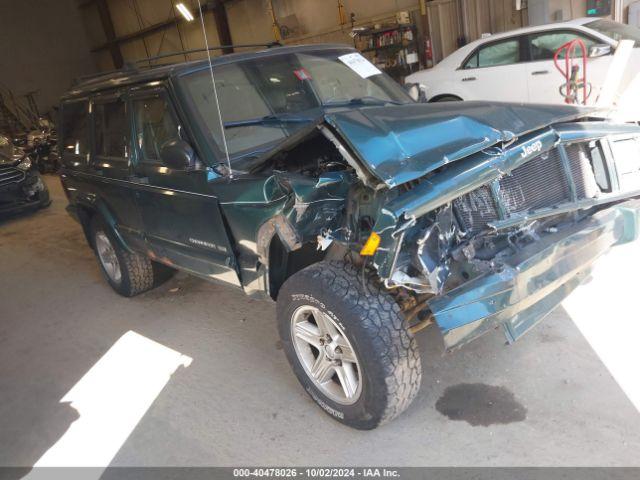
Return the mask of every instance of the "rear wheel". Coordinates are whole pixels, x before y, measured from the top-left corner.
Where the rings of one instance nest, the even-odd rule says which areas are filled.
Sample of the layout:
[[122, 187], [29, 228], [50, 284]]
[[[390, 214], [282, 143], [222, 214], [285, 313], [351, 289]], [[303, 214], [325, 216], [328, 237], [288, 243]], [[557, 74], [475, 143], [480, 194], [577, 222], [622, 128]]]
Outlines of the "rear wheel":
[[407, 408], [419, 390], [421, 378], [421, 363], [416, 341], [408, 330], [401, 312], [394, 300], [380, 288], [371, 276], [363, 278], [354, 266], [338, 262], [319, 262], [297, 273], [287, 280], [279, 292], [278, 301], [278, 320], [280, 337], [287, 357], [298, 379], [312, 399], [327, 413], [340, 422], [358, 429], [372, 429], [394, 418]]
[[168, 279], [174, 271], [168, 267], [152, 262], [149, 258], [123, 249], [113, 235], [111, 231], [100, 218], [96, 217], [92, 222], [91, 228], [92, 236], [92, 243], [101, 269], [108, 282], [115, 291], [121, 295], [131, 297], [152, 289]]

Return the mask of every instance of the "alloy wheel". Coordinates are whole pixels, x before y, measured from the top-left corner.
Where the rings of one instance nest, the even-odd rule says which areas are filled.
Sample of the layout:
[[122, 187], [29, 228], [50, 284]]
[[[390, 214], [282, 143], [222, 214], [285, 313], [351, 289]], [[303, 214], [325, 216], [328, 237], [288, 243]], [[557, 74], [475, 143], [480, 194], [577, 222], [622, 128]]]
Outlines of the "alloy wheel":
[[340, 404], [347, 405], [355, 403], [360, 396], [362, 389], [362, 372], [359, 361], [351, 344], [338, 324], [327, 314], [313, 306], [305, 305], [296, 309], [291, 318], [291, 335], [295, 351], [298, 358], [308, 376], [325, 396]]
[[122, 276], [119, 262], [114, 248], [111, 242], [107, 236], [103, 231], [96, 232], [95, 240], [96, 248], [100, 262], [109, 278], [116, 284], [120, 283]]

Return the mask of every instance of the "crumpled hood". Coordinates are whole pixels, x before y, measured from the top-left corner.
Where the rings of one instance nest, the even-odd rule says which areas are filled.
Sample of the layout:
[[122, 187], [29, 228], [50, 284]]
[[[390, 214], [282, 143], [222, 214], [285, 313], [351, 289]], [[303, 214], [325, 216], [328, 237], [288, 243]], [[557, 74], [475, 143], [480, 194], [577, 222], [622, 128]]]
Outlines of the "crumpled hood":
[[589, 115], [594, 110], [570, 106], [476, 102], [449, 102], [433, 104], [413, 104], [393, 106], [368, 107], [325, 114], [326, 121], [340, 133], [372, 175], [392, 187], [414, 180], [446, 164], [463, 158], [492, 146], [534, 131], [549, 125], [578, 119]]

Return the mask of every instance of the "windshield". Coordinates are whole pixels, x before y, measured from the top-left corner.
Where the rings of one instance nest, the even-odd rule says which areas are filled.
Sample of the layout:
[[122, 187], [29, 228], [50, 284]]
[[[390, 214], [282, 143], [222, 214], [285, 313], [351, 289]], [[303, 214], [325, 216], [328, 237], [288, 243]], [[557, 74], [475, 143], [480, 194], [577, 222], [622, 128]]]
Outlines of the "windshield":
[[608, 20], [598, 20], [585, 24], [585, 26], [611, 38], [616, 41], [625, 40], [633, 40], [635, 43], [635, 47], [640, 47], [640, 29], [632, 26]]
[[[348, 105], [383, 105], [387, 103], [410, 103], [411, 99], [397, 83], [381, 72], [360, 55], [349, 50], [324, 50], [268, 56], [214, 67], [216, 86], [230, 156], [259, 155], [301, 129], [306, 127], [321, 115], [324, 109]], [[192, 109], [219, 151], [223, 151], [222, 136], [209, 69], [186, 75], [183, 79], [183, 84], [192, 102]]]

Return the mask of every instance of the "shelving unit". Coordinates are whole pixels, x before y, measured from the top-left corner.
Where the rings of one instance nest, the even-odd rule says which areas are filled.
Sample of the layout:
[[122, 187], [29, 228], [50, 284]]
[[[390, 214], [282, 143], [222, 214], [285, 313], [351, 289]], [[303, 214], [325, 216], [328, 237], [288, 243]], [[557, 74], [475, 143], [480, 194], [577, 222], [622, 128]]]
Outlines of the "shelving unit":
[[396, 80], [400, 82], [408, 75], [420, 68], [417, 38], [417, 27], [413, 24], [395, 24], [376, 29], [371, 29], [358, 32], [355, 42], [357, 47], [369, 60]]

